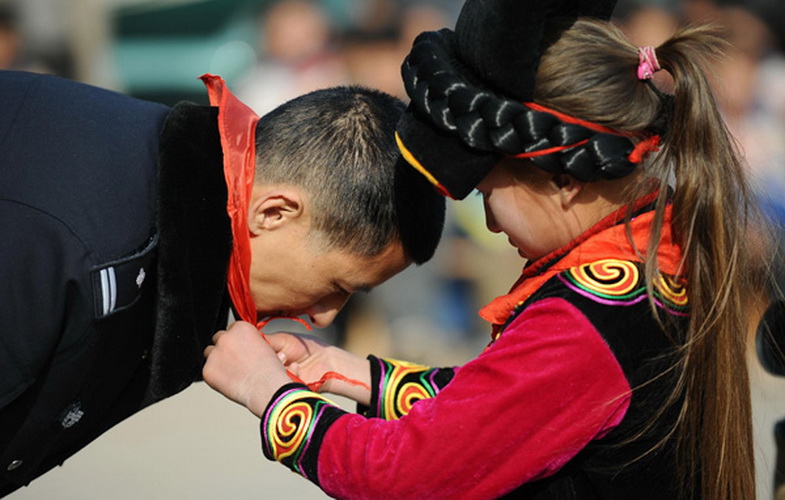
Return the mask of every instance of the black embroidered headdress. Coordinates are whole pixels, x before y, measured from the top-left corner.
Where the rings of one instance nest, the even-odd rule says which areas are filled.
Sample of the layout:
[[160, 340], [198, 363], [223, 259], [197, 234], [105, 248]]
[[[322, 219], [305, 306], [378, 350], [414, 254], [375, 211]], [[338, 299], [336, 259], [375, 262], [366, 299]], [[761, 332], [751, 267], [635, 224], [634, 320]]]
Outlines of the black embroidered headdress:
[[468, 195], [503, 156], [530, 158], [547, 171], [569, 173], [581, 180], [621, 177], [631, 172], [636, 165], [629, 159], [635, 145], [629, 138], [606, 128], [576, 119], [533, 104], [537, 68], [542, 52], [579, 17], [609, 18], [617, 0], [466, 0], [453, 31], [448, 29], [422, 33], [416, 40], [402, 67], [403, 80], [411, 102], [398, 127], [397, 140], [404, 157], [446, 195], [460, 200]]

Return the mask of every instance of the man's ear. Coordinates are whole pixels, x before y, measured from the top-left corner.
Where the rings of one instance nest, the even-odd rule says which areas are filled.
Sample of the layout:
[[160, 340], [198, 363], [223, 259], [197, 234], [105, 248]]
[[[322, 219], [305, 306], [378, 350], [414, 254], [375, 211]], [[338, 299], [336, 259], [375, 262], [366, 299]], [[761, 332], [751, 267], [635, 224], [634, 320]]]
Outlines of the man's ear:
[[258, 235], [265, 231], [276, 229], [302, 216], [304, 207], [303, 196], [298, 190], [289, 188], [281, 188], [265, 189], [254, 187], [251, 202], [249, 207], [248, 222], [249, 232], [253, 235]]
[[585, 186], [585, 182], [579, 181], [569, 174], [557, 174], [552, 177], [552, 182], [559, 191], [560, 200], [563, 208], [569, 208], [575, 199], [581, 192]]

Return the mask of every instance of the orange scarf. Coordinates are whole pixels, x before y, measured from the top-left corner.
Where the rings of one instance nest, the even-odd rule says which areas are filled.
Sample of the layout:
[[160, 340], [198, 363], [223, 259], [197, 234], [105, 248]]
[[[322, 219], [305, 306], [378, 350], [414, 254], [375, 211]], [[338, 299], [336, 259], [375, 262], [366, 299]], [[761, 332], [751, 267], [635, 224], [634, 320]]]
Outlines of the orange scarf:
[[[632, 239], [635, 243], [635, 248], [631, 245], [626, 233], [626, 225], [621, 223], [629, 207], [622, 207], [602, 220], [568, 245], [526, 266], [521, 276], [508, 294], [496, 298], [479, 312], [480, 316], [494, 325], [493, 334], [494, 338], [513, 312], [515, 308], [524, 302], [552, 277], [562, 272], [582, 264], [608, 258], [638, 262], [642, 262], [641, 255], [645, 255], [655, 214], [654, 210], [646, 211], [632, 218], [630, 225]], [[658, 252], [658, 264], [661, 272], [672, 275], [676, 275], [682, 272], [682, 251], [678, 244], [674, 242], [671, 225], [672, 208], [669, 204], [665, 210]], [[633, 206], [634, 212], [652, 203], [659, 193], [655, 192], [640, 199]]]
[[230, 217], [233, 245], [228, 267], [227, 286], [234, 307], [241, 320], [252, 323], [261, 328], [256, 309], [249, 287], [249, 281], [251, 257], [250, 242], [247, 227], [247, 209], [253, 186], [255, 167], [255, 128], [259, 118], [252, 110], [240, 101], [229, 91], [222, 77], [206, 74], [200, 77], [206, 85], [211, 105], [219, 108], [218, 124], [224, 161], [224, 171], [227, 187], [227, 213]]

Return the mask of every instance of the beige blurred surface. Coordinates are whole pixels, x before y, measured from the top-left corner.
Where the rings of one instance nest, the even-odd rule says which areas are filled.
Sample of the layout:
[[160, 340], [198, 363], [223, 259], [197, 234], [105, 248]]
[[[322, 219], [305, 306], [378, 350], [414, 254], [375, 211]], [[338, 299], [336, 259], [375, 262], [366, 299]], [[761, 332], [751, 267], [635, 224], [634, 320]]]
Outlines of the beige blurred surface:
[[176, 396], [150, 407], [112, 429], [63, 464], [24, 488], [6, 497], [10, 500], [107, 500], [143, 499], [147, 500], [270, 499], [328, 499], [319, 489], [279, 464], [266, 460], [261, 453], [258, 419], [245, 409], [227, 400], [203, 383], [197, 383]]

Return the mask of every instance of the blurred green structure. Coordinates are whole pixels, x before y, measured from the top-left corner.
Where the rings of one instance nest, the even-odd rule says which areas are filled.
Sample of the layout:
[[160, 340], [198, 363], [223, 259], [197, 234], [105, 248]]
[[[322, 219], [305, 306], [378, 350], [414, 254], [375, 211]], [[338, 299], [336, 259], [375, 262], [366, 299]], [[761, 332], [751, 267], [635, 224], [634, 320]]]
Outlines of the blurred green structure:
[[[124, 92], [138, 97], [168, 104], [186, 99], [205, 105], [207, 101], [203, 85], [197, 77], [207, 72], [220, 75], [231, 85], [246, 73], [260, 54], [260, 18], [265, 10], [278, 0], [144, 0], [121, 5], [111, 10], [110, 19], [114, 41], [111, 57], [117, 82]], [[346, 25], [355, 0], [319, 0], [339, 28]]]
[[203, 85], [197, 77], [206, 72], [222, 75], [229, 83], [242, 76], [257, 58], [258, 31], [257, 20], [263, 8], [273, 0], [187, 0], [176, 2], [151, 1], [115, 9], [111, 15], [114, 38], [112, 57], [118, 82], [125, 92], [138, 97], [168, 104], [186, 99], [203, 104], [207, 103]]

